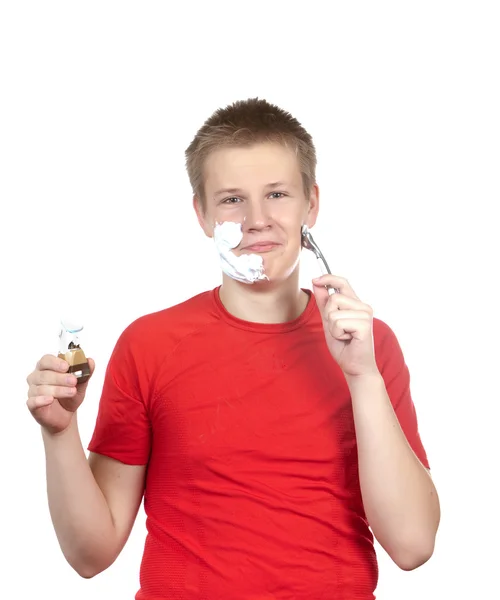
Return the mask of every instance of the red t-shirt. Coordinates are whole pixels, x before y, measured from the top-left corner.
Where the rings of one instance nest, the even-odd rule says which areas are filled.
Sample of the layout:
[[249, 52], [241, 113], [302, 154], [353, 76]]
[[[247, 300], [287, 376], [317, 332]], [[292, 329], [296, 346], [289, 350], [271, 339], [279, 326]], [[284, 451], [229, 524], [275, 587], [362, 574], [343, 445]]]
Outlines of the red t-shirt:
[[[359, 484], [355, 432], [349, 391], [343, 375], [327, 348], [319, 312], [313, 294], [300, 318], [284, 324], [259, 324], [243, 321], [229, 314], [221, 304], [217, 288], [167, 309], [140, 318], [127, 327], [120, 337], [108, 363], [95, 431], [88, 449], [131, 465], [148, 465], [144, 503], [148, 529], [136, 600], [366, 600], [374, 598], [378, 572], [373, 539], [365, 518]], [[427, 458], [418, 433], [416, 416], [409, 389], [409, 373], [395, 334], [383, 321], [373, 320], [376, 358], [391, 400], [410, 445], [426, 468]]]

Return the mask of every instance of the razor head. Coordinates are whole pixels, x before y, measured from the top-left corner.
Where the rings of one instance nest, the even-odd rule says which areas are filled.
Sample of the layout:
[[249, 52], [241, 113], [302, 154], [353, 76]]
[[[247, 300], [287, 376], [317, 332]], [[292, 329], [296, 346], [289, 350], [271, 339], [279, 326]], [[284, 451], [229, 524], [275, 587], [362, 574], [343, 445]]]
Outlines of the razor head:
[[303, 225], [301, 231], [301, 239], [302, 247], [303, 247], [309, 250], [314, 251], [315, 244], [311, 234], [310, 233], [308, 228], [307, 225]]
[[[314, 240], [307, 226], [303, 224], [301, 231], [301, 243], [302, 247], [311, 251], [312, 251], [319, 262], [320, 263], [323, 274], [331, 274], [331, 271], [322, 253], [317, 245]], [[330, 286], [326, 286], [328, 290], [329, 294], [340, 293], [340, 291], [338, 288], [334, 288]]]
[[302, 247], [309, 250], [313, 252], [317, 259], [323, 263], [327, 273], [330, 273], [330, 270], [324, 257], [318, 246], [315, 242], [307, 226], [303, 224], [301, 232], [301, 239]]
[[313, 252], [317, 258], [322, 259], [322, 254], [319, 248], [315, 242], [307, 226], [303, 224], [301, 232], [301, 237], [302, 247], [303, 247]]

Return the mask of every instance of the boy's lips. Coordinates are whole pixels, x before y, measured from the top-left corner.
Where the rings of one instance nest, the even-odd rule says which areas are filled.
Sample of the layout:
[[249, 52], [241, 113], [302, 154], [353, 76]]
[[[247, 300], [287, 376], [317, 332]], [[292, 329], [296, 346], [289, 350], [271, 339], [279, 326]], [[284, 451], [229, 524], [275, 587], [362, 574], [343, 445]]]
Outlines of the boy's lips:
[[252, 244], [246, 245], [240, 249], [243, 250], [253, 252], [264, 252], [272, 250], [279, 246], [280, 244], [276, 242], [270, 241], [263, 241], [261, 242], [256, 242]]

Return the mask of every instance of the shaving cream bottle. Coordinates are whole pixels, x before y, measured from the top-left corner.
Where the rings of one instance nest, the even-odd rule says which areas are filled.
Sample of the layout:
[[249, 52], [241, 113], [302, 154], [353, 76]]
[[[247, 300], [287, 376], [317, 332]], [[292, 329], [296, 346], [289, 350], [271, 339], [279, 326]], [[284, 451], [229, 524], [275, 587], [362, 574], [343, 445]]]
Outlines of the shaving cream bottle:
[[59, 336], [60, 341], [58, 358], [62, 359], [69, 363], [69, 373], [74, 375], [78, 380], [77, 385], [87, 382], [90, 377], [90, 368], [86, 357], [84, 351], [80, 348], [78, 334], [83, 330], [83, 326], [65, 319], [61, 321], [61, 326]]

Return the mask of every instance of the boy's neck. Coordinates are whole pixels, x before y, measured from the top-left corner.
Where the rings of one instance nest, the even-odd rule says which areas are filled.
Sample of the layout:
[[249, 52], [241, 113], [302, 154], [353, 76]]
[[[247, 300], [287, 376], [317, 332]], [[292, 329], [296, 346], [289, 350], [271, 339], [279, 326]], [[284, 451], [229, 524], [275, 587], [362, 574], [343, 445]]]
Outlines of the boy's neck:
[[283, 323], [291, 321], [299, 317], [305, 309], [308, 303], [309, 297], [300, 287], [298, 281], [298, 271], [289, 277], [286, 281], [279, 284], [272, 285], [267, 282], [252, 284], [246, 284], [238, 282], [224, 275], [223, 282], [219, 293], [221, 302], [229, 313], [238, 318], [247, 321], [257, 323]]

